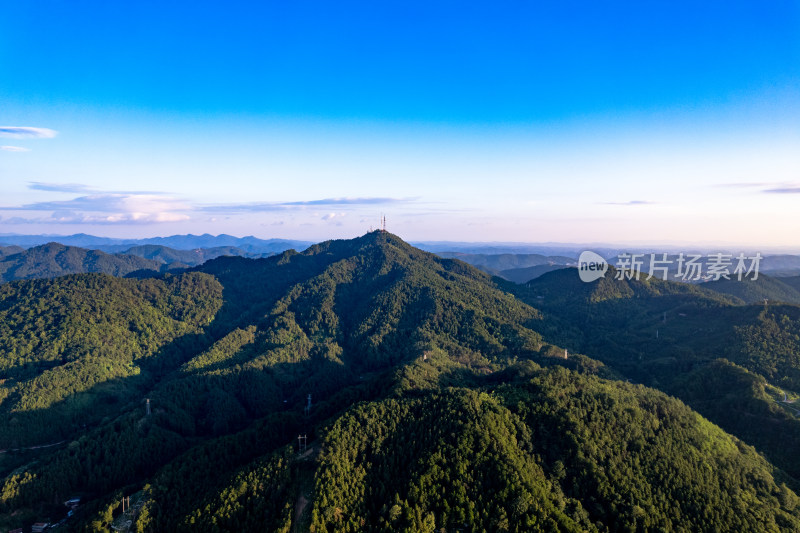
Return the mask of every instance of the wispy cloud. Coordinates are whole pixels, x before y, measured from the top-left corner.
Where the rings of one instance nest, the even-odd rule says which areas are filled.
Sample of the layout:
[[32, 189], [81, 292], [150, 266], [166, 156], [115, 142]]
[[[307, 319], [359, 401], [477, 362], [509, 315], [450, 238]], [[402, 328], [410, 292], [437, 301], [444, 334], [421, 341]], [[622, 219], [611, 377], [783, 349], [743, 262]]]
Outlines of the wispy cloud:
[[2, 220], [4, 224], [83, 224], [100, 225], [139, 224], [143, 225], [170, 222], [178, 222], [188, 220], [189, 216], [164, 213], [149, 214], [145, 216], [135, 216], [130, 214], [98, 215], [65, 211], [54, 213], [50, 216], [36, 217], [13, 217]]
[[418, 198], [364, 197], [348, 197], [280, 202], [262, 202], [207, 205], [197, 205], [167, 193], [136, 191], [101, 191], [82, 183], [58, 183], [34, 181], [28, 183], [28, 188], [35, 191], [71, 194], [72, 198], [64, 200], [56, 199], [11, 206], [0, 206], [0, 212], [10, 212], [18, 215], [5, 221], [9, 223], [24, 224], [147, 224], [186, 221], [198, 216], [228, 215], [233, 216], [266, 213], [284, 213], [303, 212], [310, 217], [329, 224], [340, 225], [349, 212], [362, 208], [418, 203]]
[[101, 190], [84, 184], [76, 183], [57, 183], [32, 181], [28, 183], [28, 188], [32, 190], [56, 192], [84, 194], [135, 195], [165, 195], [166, 193], [162, 191], [122, 190]]
[[17, 206], [4, 207], [0, 209], [12, 211], [53, 212], [49, 217], [41, 217], [27, 218], [17, 217], [18, 223], [51, 223], [84, 224], [143, 224], [184, 221], [190, 219], [189, 212], [192, 208], [182, 200], [169, 196], [146, 194], [97, 194], [83, 196], [64, 201], [39, 202]]
[[316, 206], [335, 205], [380, 205], [404, 203], [412, 202], [418, 200], [418, 197], [412, 198], [390, 198], [384, 197], [346, 198], [331, 198], [318, 200], [304, 201], [287, 202], [283, 205], [297, 206], [302, 205]]
[[714, 187], [721, 188], [756, 188], [766, 186], [770, 184], [762, 182], [731, 182], [729, 183], [714, 184]]
[[800, 194], [800, 186], [785, 186], [781, 187], [766, 189], [761, 192], [767, 193], [776, 194]]
[[9, 146], [5, 145], [7, 146], [0, 146], [0, 151], [17, 152], [26, 152], [30, 151], [30, 149], [22, 147], [13, 146]]
[[235, 213], [253, 213], [283, 211], [289, 209], [307, 207], [344, 206], [352, 207], [405, 204], [416, 202], [418, 198], [361, 197], [363, 198], [333, 198], [304, 201], [276, 202], [245, 203], [233, 204], [222, 204], [198, 206], [198, 210], [206, 212]]
[[116, 194], [101, 194], [84, 196], [64, 201], [41, 202], [24, 205], [21, 209], [29, 210], [77, 209], [100, 212], [135, 212], [139, 211], [148, 212], [169, 209], [189, 209], [188, 205], [174, 198], [163, 196], [147, 194]]
[[601, 202], [602, 205], [630, 206], [647, 205], [653, 205], [657, 203], [655, 202], [640, 200], [632, 200], [625, 202]]
[[79, 193], [87, 193], [92, 192], [92, 189], [87, 186], [82, 184], [72, 183], [59, 184], [57, 183], [33, 182], [29, 182], [28, 188], [34, 190], [54, 192]]
[[747, 189], [761, 189], [753, 192], [772, 194], [800, 194], [800, 184], [783, 182], [745, 182], [737, 183], [732, 183], [719, 184], [715, 187]]
[[46, 128], [32, 127], [6, 126], [0, 126], [0, 137], [3, 137], [19, 139], [33, 139], [52, 138], [56, 136], [58, 132], [54, 130]]

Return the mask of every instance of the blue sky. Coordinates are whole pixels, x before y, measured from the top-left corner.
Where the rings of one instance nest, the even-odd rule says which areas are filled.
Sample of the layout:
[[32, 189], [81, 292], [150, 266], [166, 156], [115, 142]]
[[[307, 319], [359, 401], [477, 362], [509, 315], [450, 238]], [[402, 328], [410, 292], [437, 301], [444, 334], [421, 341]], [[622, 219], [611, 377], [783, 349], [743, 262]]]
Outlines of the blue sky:
[[14, 1], [5, 4], [0, 28], [0, 232], [145, 236], [203, 232], [319, 240], [360, 235], [386, 213], [389, 229], [410, 240], [708, 243], [799, 247], [800, 226], [800, 2], [726, 2], [396, 2], [56, 2]]

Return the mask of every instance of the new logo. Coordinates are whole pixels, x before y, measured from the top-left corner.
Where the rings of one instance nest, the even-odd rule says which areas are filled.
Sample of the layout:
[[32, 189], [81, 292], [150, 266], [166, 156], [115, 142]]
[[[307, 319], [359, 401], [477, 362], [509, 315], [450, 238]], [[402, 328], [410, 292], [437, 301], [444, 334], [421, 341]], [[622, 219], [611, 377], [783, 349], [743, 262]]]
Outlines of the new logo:
[[578, 262], [578, 267], [580, 279], [584, 282], [592, 282], [604, 276], [608, 269], [608, 263], [603, 257], [591, 251], [583, 251], [580, 255]]

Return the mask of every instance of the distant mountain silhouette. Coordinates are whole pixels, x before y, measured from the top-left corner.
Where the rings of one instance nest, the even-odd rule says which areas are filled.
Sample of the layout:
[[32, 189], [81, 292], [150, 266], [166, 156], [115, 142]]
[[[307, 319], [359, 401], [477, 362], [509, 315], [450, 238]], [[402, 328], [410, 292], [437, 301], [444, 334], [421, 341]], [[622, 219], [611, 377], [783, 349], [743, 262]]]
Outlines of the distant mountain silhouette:
[[21, 246], [26, 248], [53, 242], [57, 242], [64, 245], [95, 249], [111, 253], [118, 253], [135, 246], [146, 245], [158, 245], [181, 250], [191, 250], [201, 248], [236, 247], [250, 254], [268, 254], [277, 253], [290, 249], [302, 250], [308, 247], [311, 243], [307, 241], [276, 239], [259, 239], [253, 236], [241, 237], [236, 237], [224, 234], [214, 236], [209, 234], [197, 235], [179, 235], [138, 239], [123, 239], [99, 237], [83, 234], [77, 234], [66, 236], [42, 235], [7, 235], [0, 235], [0, 244]]

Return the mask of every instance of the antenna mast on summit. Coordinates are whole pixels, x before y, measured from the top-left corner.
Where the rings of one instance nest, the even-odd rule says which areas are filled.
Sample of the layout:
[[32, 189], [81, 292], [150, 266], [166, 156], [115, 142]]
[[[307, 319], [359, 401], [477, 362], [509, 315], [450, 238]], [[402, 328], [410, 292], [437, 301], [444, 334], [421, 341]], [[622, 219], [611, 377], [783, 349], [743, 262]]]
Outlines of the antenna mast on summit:
[[381, 222], [381, 230], [382, 232], [386, 232], [386, 219], [385, 215], [382, 215]]

